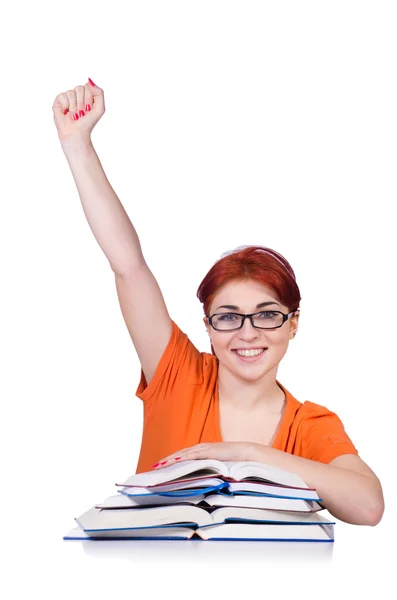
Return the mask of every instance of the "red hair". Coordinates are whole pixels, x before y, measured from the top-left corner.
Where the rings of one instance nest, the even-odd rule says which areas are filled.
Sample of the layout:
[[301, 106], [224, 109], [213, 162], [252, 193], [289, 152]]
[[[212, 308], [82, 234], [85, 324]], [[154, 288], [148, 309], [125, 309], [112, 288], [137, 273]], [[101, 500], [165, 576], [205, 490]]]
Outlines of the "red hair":
[[288, 307], [289, 311], [298, 309], [301, 298], [293, 269], [284, 257], [274, 250], [260, 246], [243, 246], [224, 254], [212, 267], [202, 281], [197, 291], [197, 297], [203, 305], [205, 315], [209, 316], [209, 309], [214, 297], [221, 287], [233, 280], [251, 279], [269, 287], [276, 293], [281, 303]]

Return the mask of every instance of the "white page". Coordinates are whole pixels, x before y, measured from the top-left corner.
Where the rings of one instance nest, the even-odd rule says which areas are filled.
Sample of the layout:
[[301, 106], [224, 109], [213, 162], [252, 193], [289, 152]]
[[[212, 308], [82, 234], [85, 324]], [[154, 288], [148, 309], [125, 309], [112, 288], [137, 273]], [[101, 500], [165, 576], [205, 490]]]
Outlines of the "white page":
[[307, 489], [301, 489], [261, 483], [245, 482], [229, 482], [229, 492], [245, 491], [253, 493], [264, 494], [274, 494], [275, 496], [286, 497], [300, 498], [308, 500], [318, 501], [320, 498], [315, 490]]
[[259, 462], [247, 462], [232, 463], [234, 462], [225, 462], [230, 472], [231, 476], [237, 479], [248, 477], [255, 476], [261, 477], [272, 482], [278, 483], [289, 486], [296, 487], [308, 488], [307, 484], [296, 474], [291, 472], [287, 471]]
[[119, 510], [101, 510], [93, 507], [81, 515], [76, 519], [77, 523], [86, 531], [108, 529], [119, 529], [143, 527], [152, 527], [181, 522], [192, 522], [198, 525], [211, 524], [212, 520], [209, 514], [202, 508], [192, 505], [179, 505], [171, 506], [150, 507], [140, 510], [135, 508]]
[[222, 525], [217, 525], [201, 528], [197, 533], [207, 539], [224, 538], [241, 538], [262, 539], [311, 540], [309, 539], [318, 540], [329, 541], [333, 539], [333, 526], [311, 525], [288, 525], [266, 524], [224, 524]]
[[321, 509], [320, 505], [314, 502], [310, 503], [304, 500], [294, 499], [277, 498], [266, 496], [262, 496], [242, 495], [228, 496], [221, 494], [212, 494], [206, 497], [205, 501], [214, 506], [236, 506], [258, 508], [264, 508], [276, 510], [281, 510], [307, 512], [313, 512]]
[[[152, 494], [138, 497], [131, 497], [122, 493], [106, 498], [102, 503], [95, 505], [96, 508], [110, 509], [123, 508], [130, 508], [146, 506], [157, 504], [165, 505], [181, 503], [181, 499], [168, 496], [159, 497]], [[183, 503], [193, 504], [197, 504], [205, 498], [204, 494], [183, 499]]]
[[79, 527], [77, 527], [70, 530], [64, 537], [64, 539], [77, 540], [95, 540], [96, 538], [103, 539], [111, 537], [116, 537], [122, 539], [147, 537], [153, 538], [153, 537], [161, 539], [161, 538], [176, 537], [183, 539], [190, 538], [194, 534], [194, 530], [182, 527], [176, 527], [141, 529], [119, 530], [111, 531], [95, 532], [90, 535]]
[[335, 521], [331, 521], [320, 514], [316, 513], [311, 513], [293, 512], [253, 508], [231, 507], [223, 507], [215, 510], [211, 515], [215, 523], [216, 522], [223, 522], [228, 518], [248, 519], [260, 521], [268, 521], [272, 522], [318, 524], [322, 523], [327, 524], [335, 523]]
[[197, 471], [203, 471], [202, 476], [215, 475], [219, 473], [227, 476], [227, 472], [222, 462], [215, 460], [190, 460], [174, 464], [164, 468], [134, 475], [130, 477], [122, 483], [116, 485], [124, 487], [130, 485], [147, 487], [155, 485], [163, 482], [177, 479], [194, 472], [197, 478]]

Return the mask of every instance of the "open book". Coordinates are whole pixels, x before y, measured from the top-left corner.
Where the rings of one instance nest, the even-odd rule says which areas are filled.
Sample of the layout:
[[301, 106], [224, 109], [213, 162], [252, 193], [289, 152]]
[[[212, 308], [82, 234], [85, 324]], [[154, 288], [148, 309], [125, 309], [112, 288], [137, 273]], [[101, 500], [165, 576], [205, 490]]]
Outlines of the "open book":
[[270, 509], [280, 511], [286, 511], [308, 513], [322, 511], [322, 506], [317, 502], [293, 498], [271, 497], [273, 496], [244, 494], [236, 495], [217, 493], [207, 495], [203, 494], [185, 497], [161, 496], [153, 494], [147, 494], [140, 496], [129, 496], [128, 491], [122, 492], [117, 495], [109, 497], [102, 502], [95, 505], [96, 508], [105, 509], [142, 508], [157, 506], [164, 506], [186, 504], [199, 505], [205, 508], [212, 507], [227, 507], [258, 508]]
[[315, 490], [309, 489], [294, 488], [285, 486], [262, 483], [256, 483], [247, 481], [239, 482], [230, 482], [217, 478], [206, 478], [204, 479], [180, 480], [148, 487], [143, 487], [127, 486], [122, 488], [117, 492], [133, 497], [158, 495], [164, 497], [169, 496], [183, 498], [213, 492], [240, 494], [267, 495], [275, 497], [288, 498], [294, 498], [322, 502]]
[[62, 538], [66, 540], [108, 540], [187, 540], [198, 537], [204, 540], [231, 540], [250, 541], [255, 540], [259, 541], [308, 542], [334, 542], [334, 524], [311, 525], [302, 524], [296, 525], [262, 524], [237, 524], [229, 523], [204, 528], [194, 529], [179, 527], [168, 527], [153, 529], [141, 529], [117, 531], [98, 534], [94, 536], [90, 535], [79, 527], [73, 529]]
[[302, 489], [309, 489], [305, 482], [296, 474], [259, 462], [249, 461], [229, 461], [225, 462], [209, 459], [202, 460], [191, 460], [177, 463], [161, 469], [133, 475], [124, 482], [115, 485], [125, 487], [132, 486], [149, 488], [160, 484], [184, 480], [203, 479], [216, 477], [229, 482], [255, 481]]
[[223, 462], [209, 459], [184, 461], [162, 469], [134, 475], [118, 485], [118, 494], [110, 497], [87, 511], [75, 520], [79, 526], [64, 536], [65, 540], [101, 539], [105, 540], [124, 539], [166, 539], [239, 540], [334, 541], [334, 523], [317, 514], [323, 508], [317, 500], [321, 502], [315, 490], [311, 489], [298, 475], [258, 462]]
[[71, 531], [63, 539], [151, 539], [160, 537], [170, 539], [189, 539], [195, 534], [204, 539], [252, 539], [334, 541], [333, 522], [317, 514], [306, 514], [269, 511], [262, 509], [232, 508], [219, 508], [210, 512], [198, 506], [184, 504], [176, 506], [164, 506], [144, 510], [128, 509], [120, 511], [92, 508], [76, 519], [79, 527]]

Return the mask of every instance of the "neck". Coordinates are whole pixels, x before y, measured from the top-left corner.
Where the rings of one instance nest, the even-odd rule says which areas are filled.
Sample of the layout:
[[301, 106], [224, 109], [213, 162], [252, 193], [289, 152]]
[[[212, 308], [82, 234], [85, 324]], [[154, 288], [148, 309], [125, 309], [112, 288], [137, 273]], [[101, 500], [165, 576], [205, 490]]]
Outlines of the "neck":
[[283, 391], [276, 382], [277, 367], [268, 373], [259, 380], [253, 381], [242, 380], [223, 367], [223, 365], [219, 363], [218, 374], [218, 394], [223, 403], [235, 408], [253, 409], [258, 407], [267, 408], [269, 411], [278, 410], [282, 407], [285, 399], [285, 395]]

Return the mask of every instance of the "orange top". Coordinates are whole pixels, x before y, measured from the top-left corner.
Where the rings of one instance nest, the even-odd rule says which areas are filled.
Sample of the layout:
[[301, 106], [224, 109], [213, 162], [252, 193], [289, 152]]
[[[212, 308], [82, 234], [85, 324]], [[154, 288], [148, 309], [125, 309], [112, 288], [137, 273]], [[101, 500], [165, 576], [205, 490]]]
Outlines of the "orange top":
[[[148, 386], [143, 371], [136, 393], [144, 402], [143, 433], [140, 454], [136, 473], [152, 470], [152, 465], [162, 458], [177, 451], [201, 443], [222, 442], [219, 420], [218, 391], [218, 361], [214, 355], [198, 351], [185, 333], [173, 322], [171, 338], [162, 356], [152, 379]], [[324, 407], [308, 401], [302, 403], [297, 400], [276, 380], [286, 397], [284, 413], [272, 447], [292, 454], [324, 463], [328, 463], [340, 454], [359, 454], [345, 431], [342, 423], [336, 414]]]

